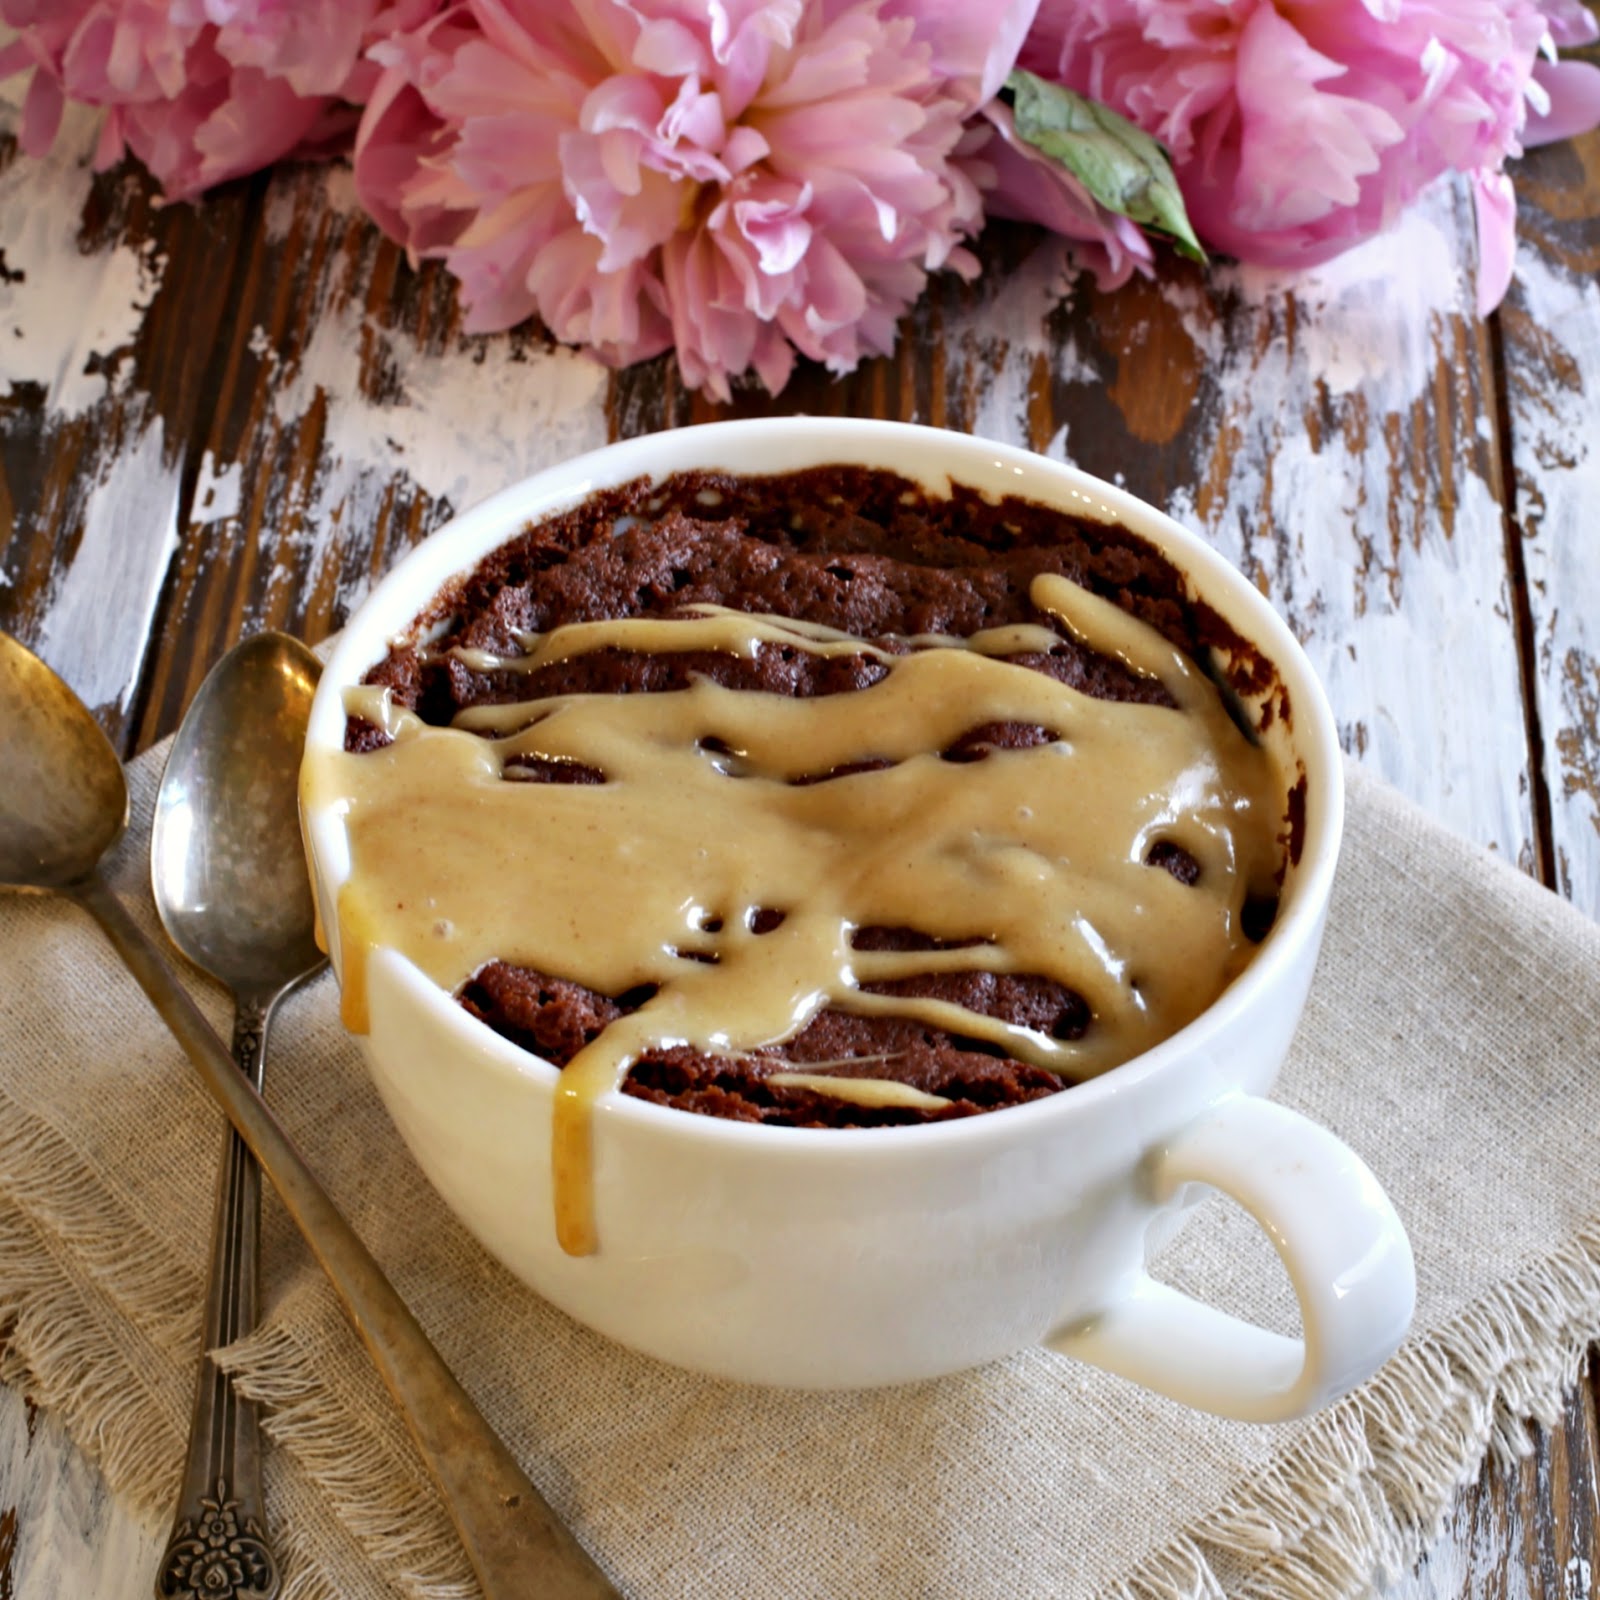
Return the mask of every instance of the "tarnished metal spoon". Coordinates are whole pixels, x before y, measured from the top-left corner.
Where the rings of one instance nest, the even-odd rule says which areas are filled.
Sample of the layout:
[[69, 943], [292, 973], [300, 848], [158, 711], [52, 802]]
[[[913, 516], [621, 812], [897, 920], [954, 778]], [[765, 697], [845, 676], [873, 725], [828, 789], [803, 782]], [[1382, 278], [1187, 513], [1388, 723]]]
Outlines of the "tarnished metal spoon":
[[[270, 1021], [279, 998], [326, 965], [314, 939], [315, 913], [298, 828], [298, 771], [320, 664], [304, 643], [280, 633], [263, 631], [238, 645], [211, 671], [191, 704], [170, 751], [156, 803], [151, 842], [151, 879], [156, 908], [168, 936], [185, 957], [231, 992], [236, 1006], [231, 1049], [239, 1070], [261, 1089]], [[255, 1404], [239, 1394], [207, 1353], [250, 1333], [257, 1321], [261, 1172], [237, 1132], [228, 1126], [216, 1202], [200, 1362], [185, 1467], [172, 1530], [155, 1579], [159, 1600], [201, 1590], [221, 1600], [247, 1595], [267, 1600], [280, 1589], [279, 1562], [269, 1534], [262, 1487], [259, 1422]]]
[[99, 861], [127, 826], [128, 794], [119, 760], [93, 717], [61, 679], [9, 635], [0, 632], [0, 888], [65, 895], [94, 915], [252, 1151], [326, 1272], [399, 1407], [451, 1514], [486, 1600], [617, 1600], [616, 1591], [559, 1521], [456, 1381], [365, 1246], [337, 1209], [162, 957], [103, 880]]

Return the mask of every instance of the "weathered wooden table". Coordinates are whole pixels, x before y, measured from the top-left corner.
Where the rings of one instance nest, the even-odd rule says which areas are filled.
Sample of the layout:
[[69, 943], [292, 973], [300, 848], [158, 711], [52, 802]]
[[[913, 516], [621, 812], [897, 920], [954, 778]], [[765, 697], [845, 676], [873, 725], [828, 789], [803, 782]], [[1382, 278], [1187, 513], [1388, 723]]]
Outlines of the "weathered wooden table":
[[[1600, 530], [1600, 135], [1531, 156], [1518, 169], [1523, 248], [1509, 300], [1486, 322], [1473, 313], [1471, 212], [1459, 192], [1439, 190], [1391, 235], [1305, 281], [1164, 261], [1161, 280], [1105, 294], [1067, 270], [1058, 244], [1028, 231], [992, 229], [975, 286], [940, 280], [904, 326], [898, 353], [840, 381], [803, 369], [777, 401], [750, 390], [722, 408], [684, 391], [669, 359], [615, 375], [529, 331], [463, 339], [449, 280], [413, 270], [357, 211], [347, 173], [290, 169], [218, 192], [200, 207], [159, 208], [139, 174], [89, 175], [87, 128], [71, 123], [47, 163], [28, 162], [0, 137], [0, 620], [66, 674], [130, 757], [171, 731], [208, 667], [242, 634], [271, 625], [317, 640], [337, 628], [377, 575], [451, 513], [528, 471], [609, 439], [726, 414], [805, 411], [908, 419], [1030, 445], [1118, 481], [1207, 533], [1289, 616], [1326, 680], [1349, 749], [1448, 823], [1600, 914]], [[1400, 1593], [1578, 1597], [1591, 1591], [1600, 1460], [1594, 1386], [1586, 1375], [1516, 1470], [1490, 1469], [1461, 1495], [1444, 1538]], [[161, 1533], [119, 1507], [62, 1429], [15, 1390], [0, 1389], [0, 1600], [145, 1596]]]

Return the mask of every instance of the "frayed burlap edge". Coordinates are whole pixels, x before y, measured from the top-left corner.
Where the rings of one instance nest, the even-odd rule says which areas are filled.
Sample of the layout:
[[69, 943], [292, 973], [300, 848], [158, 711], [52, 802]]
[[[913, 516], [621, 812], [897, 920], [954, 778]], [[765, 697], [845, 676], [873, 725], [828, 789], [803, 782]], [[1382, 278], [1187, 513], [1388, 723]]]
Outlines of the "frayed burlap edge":
[[70, 1141], [39, 1117], [25, 1111], [0, 1090], [0, 1192], [35, 1225], [59, 1240], [64, 1256], [79, 1264], [103, 1293], [158, 1347], [178, 1355], [194, 1341], [194, 1309], [204, 1288], [200, 1275], [177, 1257], [164, 1239], [130, 1219], [126, 1205], [88, 1168]]
[[4, 1330], [4, 1379], [22, 1387], [42, 1410], [58, 1415], [73, 1438], [140, 1511], [152, 1512], [176, 1492], [183, 1437], [175, 1422], [177, 1394], [162, 1395], [150, 1387], [150, 1375], [171, 1361], [155, 1357], [149, 1341], [61, 1245], [6, 1196], [0, 1195], [0, 1330]]
[[[56, 1418], [127, 1506], [157, 1529], [172, 1515], [185, 1441], [169, 1407], [131, 1379], [128, 1345], [143, 1338], [105, 1294], [62, 1260], [58, 1242], [0, 1195], [0, 1381], [25, 1392], [40, 1409]], [[348, 1600], [342, 1589], [325, 1575], [315, 1558], [331, 1536], [349, 1538], [330, 1511], [316, 1528], [274, 1518], [282, 1578], [280, 1600]], [[185, 1365], [176, 1377], [186, 1419], [191, 1369]], [[198, 1311], [192, 1298], [185, 1317], [192, 1324]], [[108, 1317], [118, 1327], [114, 1338], [105, 1331]]]
[[323, 1381], [320, 1366], [286, 1328], [269, 1324], [217, 1354], [217, 1361], [242, 1393], [265, 1408], [264, 1426], [272, 1441], [290, 1452], [327, 1498], [338, 1517], [374, 1563], [417, 1600], [473, 1600], [479, 1593], [457, 1538], [416, 1457], [397, 1454], [346, 1397]]
[[1457, 1490], [1477, 1478], [1488, 1455], [1510, 1461], [1530, 1452], [1529, 1421], [1555, 1426], [1591, 1341], [1600, 1333], [1600, 1224], [1590, 1224], [1563, 1250], [1489, 1290], [1483, 1299], [1431, 1334], [1409, 1340], [1375, 1379], [1313, 1421], [1292, 1450], [1179, 1538], [1146, 1558], [1105, 1600], [1350, 1600], [1413, 1569], [1440, 1532]]

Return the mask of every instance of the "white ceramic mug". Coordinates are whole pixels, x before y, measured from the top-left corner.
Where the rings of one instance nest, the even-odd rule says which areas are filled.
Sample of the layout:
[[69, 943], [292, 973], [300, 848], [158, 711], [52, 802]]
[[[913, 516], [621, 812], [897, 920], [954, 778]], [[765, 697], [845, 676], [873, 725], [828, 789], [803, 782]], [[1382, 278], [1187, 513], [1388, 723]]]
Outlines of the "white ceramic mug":
[[[1416, 1294], [1410, 1245], [1391, 1206], [1363, 1161], [1325, 1129], [1267, 1099], [1305, 1002], [1324, 925], [1342, 825], [1341, 759], [1327, 702], [1293, 636], [1252, 586], [1196, 537], [1134, 498], [1056, 461], [948, 432], [873, 421], [785, 419], [719, 424], [630, 440], [537, 475], [465, 513], [398, 564], [353, 618], [322, 678], [308, 735], [311, 748], [342, 747], [345, 686], [355, 685], [445, 585], [527, 524], [628, 479], [695, 468], [771, 473], [836, 462], [884, 466], [942, 492], [950, 477], [993, 495], [1012, 493], [1127, 526], [1162, 551], [1227, 622], [1275, 665], [1293, 711], [1264, 730], [1286, 772], [1305, 774], [1304, 848], [1287, 875], [1277, 920], [1248, 968], [1201, 1017], [1154, 1049], [1086, 1085], [1022, 1106], [941, 1124], [856, 1130], [793, 1129], [720, 1121], [613, 1094], [595, 1107], [593, 1135], [597, 1254], [574, 1259], [556, 1244], [550, 1162], [554, 1067], [493, 1034], [393, 950], [375, 951], [369, 966], [371, 1033], [360, 1041], [383, 1099], [418, 1162], [449, 1205], [512, 1271], [574, 1317], [643, 1353], [723, 1377], [775, 1385], [838, 1388], [922, 1379], [977, 1365], [1041, 1342], [1196, 1407], [1247, 1420], [1285, 1419], [1319, 1407], [1376, 1371], [1405, 1334]], [[1146, 1238], [1201, 1183], [1236, 1198], [1271, 1236], [1301, 1303], [1304, 1339], [1283, 1338], [1155, 1282], [1145, 1270]], [[303, 818], [325, 927], [349, 867], [349, 850], [336, 806]]]

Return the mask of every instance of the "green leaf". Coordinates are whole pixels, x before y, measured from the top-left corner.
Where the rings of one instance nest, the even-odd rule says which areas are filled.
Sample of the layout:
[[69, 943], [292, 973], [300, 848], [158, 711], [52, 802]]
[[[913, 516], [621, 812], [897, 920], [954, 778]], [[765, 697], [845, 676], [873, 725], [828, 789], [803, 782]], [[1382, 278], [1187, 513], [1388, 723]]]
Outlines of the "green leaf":
[[1014, 96], [1013, 119], [1018, 136], [1070, 171], [1105, 208], [1168, 235], [1183, 254], [1203, 263], [1207, 259], [1189, 221], [1172, 168], [1159, 142], [1107, 107], [1018, 68], [1007, 77], [1006, 86]]

